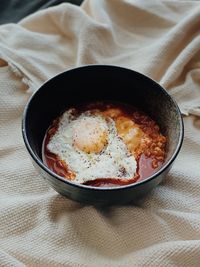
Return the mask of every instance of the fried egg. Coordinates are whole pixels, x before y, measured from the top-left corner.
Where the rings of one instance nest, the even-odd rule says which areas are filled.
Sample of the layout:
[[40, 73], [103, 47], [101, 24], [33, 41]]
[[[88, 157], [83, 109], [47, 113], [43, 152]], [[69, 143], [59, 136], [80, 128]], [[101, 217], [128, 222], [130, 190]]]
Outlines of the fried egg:
[[95, 112], [87, 111], [77, 115], [72, 108], [64, 112], [60, 119], [56, 133], [52, 136], [47, 146], [48, 150], [58, 156], [61, 160], [65, 162], [70, 171], [75, 174], [73, 177], [73, 182], [82, 183], [100, 178], [125, 179], [131, 179], [135, 176], [137, 168], [137, 163], [133, 153], [131, 151], [128, 146], [128, 139], [132, 138], [139, 135], [138, 130], [133, 131], [127, 130], [124, 132], [119, 130], [119, 120], [118, 122], [112, 117], [99, 111]]

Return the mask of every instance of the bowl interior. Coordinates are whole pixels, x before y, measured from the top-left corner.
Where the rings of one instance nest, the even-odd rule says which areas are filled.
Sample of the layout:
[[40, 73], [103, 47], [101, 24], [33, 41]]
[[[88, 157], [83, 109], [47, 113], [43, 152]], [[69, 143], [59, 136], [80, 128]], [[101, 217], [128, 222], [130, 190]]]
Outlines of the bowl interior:
[[182, 136], [182, 121], [179, 109], [172, 99], [161, 86], [149, 78], [137, 72], [119, 67], [109, 66], [98, 66], [93, 65], [78, 68], [62, 73], [45, 83], [31, 98], [25, 110], [23, 126], [27, 139], [32, 151], [39, 160], [42, 161], [41, 149], [44, 136], [47, 129], [55, 118], [63, 111], [67, 108], [76, 105], [80, 103], [98, 101], [116, 101], [129, 104], [134, 106], [146, 113], [159, 124], [161, 131], [167, 138], [167, 156], [164, 165], [169, 161], [177, 149], [178, 144], [180, 144]]

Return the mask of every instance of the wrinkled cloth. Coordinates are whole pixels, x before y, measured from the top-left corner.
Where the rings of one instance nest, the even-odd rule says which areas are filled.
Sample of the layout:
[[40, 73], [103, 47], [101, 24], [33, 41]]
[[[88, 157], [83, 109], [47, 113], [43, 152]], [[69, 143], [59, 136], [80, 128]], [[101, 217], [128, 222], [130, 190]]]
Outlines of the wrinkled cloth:
[[[200, 116], [200, 38], [199, 34], [200, 24], [200, 1], [188, 1], [86, 0], [81, 7], [64, 4], [38, 12], [24, 19], [18, 24], [8, 24], [0, 27], [0, 177], [0, 266], [73, 266], [77, 267], [132, 266], [200, 266]], [[185, 137], [182, 149], [166, 179], [148, 195], [131, 205], [98, 209], [94, 207], [77, 203], [61, 196], [51, 188], [33, 168], [23, 143], [21, 132], [21, 120], [24, 107], [30, 96], [44, 82], [61, 71], [87, 64], [114, 64], [140, 71], [161, 83], [177, 101], [183, 114], [188, 115], [184, 117], [185, 129]]]
[[200, 1], [150, 1], [144, 0], [140, 1], [116, 0], [91, 0], [83, 2], [81, 8], [68, 4], [63, 4], [36, 13], [22, 20], [18, 25], [12, 24], [1, 26], [0, 35], [0, 57], [8, 62], [14, 71], [23, 77], [23, 81], [35, 90], [45, 81], [51, 77], [65, 70], [82, 65], [93, 64], [114, 64], [140, 71], [161, 83], [177, 99], [183, 114], [200, 114], [199, 78], [200, 74], [199, 66], [200, 58]]

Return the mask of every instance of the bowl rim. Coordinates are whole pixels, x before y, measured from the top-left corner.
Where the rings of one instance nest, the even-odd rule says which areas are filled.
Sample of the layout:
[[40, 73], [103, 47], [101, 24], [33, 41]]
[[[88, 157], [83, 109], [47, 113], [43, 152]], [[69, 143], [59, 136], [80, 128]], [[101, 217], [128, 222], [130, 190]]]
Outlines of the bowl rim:
[[[96, 191], [116, 191], [129, 189], [133, 187], [136, 187], [151, 181], [162, 173], [170, 166], [177, 156], [181, 148], [183, 142], [184, 134], [184, 127], [182, 115], [177, 103], [169, 94], [164, 87], [154, 80], [148, 76], [137, 71], [127, 68], [115, 65], [91, 64], [72, 68], [59, 73], [46, 81], [35, 91], [29, 99], [25, 106], [22, 117], [22, 134], [25, 145], [29, 153], [32, 158], [39, 166], [44, 171], [54, 178], [60, 181], [65, 183], [70, 186], [81, 189]], [[39, 91], [54, 79], [59, 79], [59, 77], [63, 75], [67, 72], [76, 71], [82, 69], [89, 68], [95, 68], [93, 67], [100, 68], [114, 68], [125, 71], [129, 71], [133, 72], [139, 76], [146, 79], [150, 80], [152, 84], [158, 86], [165, 95], [168, 98], [172, 101], [177, 111], [180, 128], [179, 136], [178, 141], [176, 148], [168, 162], [164, 163], [160, 169], [146, 179], [131, 184], [119, 186], [105, 187], [96, 187], [88, 185], [80, 184], [72, 182], [62, 177], [50, 170], [34, 152], [31, 147], [29, 143], [26, 131], [26, 120], [28, 113], [29, 107], [32, 101], [37, 95]]]

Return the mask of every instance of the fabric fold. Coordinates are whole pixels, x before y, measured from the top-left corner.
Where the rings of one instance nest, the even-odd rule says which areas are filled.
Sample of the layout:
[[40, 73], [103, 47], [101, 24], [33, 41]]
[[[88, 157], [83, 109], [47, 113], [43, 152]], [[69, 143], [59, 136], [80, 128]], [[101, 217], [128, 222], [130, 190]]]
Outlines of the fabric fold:
[[[0, 57], [8, 63], [13, 71], [23, 77], [23, 81], [32, 89], [36, 90], [44, 82], [55, 75], [68, 69], [87, 64], [112, 64], [130, 68], [143, 73], [160, 82], [179, 103], [182, 113], [200, 115], [198, 108], [200, 104], [199, 90], [193, 92], [193, 99], [187, 101], [188, 89], [187, 76], [195, 69], [199, 76], [200, 52], [200, 37], [199, 33], [200, 23], [200, 3], [196, 1], [185, 2], [177, 1], [141, 1], [87, 0], [79, 7], [69, 4], [63, 4], [40, 11], [24, 19], [18, 24], [11, 24], [0, 26]], [[190, 83], [200, 85], [199, 81], [190, 79]], [[179, 91], [182, 96], [181, 101], [175, 92]]]

